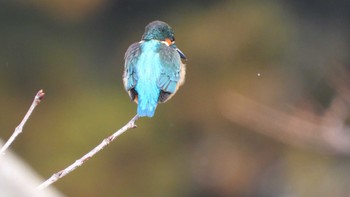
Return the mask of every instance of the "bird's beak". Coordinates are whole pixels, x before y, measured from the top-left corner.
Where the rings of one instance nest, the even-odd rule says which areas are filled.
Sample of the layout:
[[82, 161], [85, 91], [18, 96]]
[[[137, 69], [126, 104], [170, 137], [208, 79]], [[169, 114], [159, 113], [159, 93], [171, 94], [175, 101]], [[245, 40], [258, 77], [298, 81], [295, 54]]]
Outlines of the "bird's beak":
[[176, 50], [179, 54], [181, 58], [187, 61], [187, 59], [185, 55], [181, 50], [176, 47]]

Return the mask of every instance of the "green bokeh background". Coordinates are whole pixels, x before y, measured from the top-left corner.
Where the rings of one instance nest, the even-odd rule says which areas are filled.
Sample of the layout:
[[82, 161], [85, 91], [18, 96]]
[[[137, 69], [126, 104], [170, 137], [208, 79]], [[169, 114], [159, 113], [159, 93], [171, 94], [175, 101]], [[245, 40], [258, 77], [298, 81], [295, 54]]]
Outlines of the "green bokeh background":
[[[0, 137], [7, 140], [29, 106], [35, 93], [40, 89], [44, 89], [46, 96], [25, 126], [24, 131], [10, 147], [36, 171], [45, 178], [69, 165], [126, 123], [135, 114], [136, 105], [130, 101], [122, 86], [123, 59], [125, 51], [131, 43], [139, 41], [146, 25], [152, 20], [163, 20], [172, 26], [175, 32], [177, 46], [188, 56], [186, 83], [172, 100], [159, 106], [154, 117], [141, 119], [137, 122], [138, 128], [128, 131], [81, 167], [53, 185], [68, 196], [276, 196], [349, 196], [350, 162], [346, 154], [330, 154], [320, 151], [292, 146], [228, 120], [222, 112], [227, 107], [222, 98], [230, 98], [230, 92], [234, 91], [273, 108], [284, 110], [307, 105], [322, 109], [327, 108], [335, 94], [327, 79], [328, 74], [338, 65], [346, 67], [349, 63], [350, 1], [340, 0], [302, 1], [273, 0], [263, 1], [196, 0], [190, 1], [128, 0], [55, 0], [51, 1], [29, 0], [25, 1], [0, 1]], [[323, 110], [315, 110], [319, 115]]]

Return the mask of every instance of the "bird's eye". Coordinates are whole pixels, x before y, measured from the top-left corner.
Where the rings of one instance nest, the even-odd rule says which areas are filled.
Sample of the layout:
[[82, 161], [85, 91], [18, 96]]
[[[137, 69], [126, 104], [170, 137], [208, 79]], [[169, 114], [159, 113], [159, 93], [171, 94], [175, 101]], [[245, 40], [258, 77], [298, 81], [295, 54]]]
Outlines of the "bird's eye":
[[171, 41], [174, 42], [175, 41], [175, 37], [171, 37]]

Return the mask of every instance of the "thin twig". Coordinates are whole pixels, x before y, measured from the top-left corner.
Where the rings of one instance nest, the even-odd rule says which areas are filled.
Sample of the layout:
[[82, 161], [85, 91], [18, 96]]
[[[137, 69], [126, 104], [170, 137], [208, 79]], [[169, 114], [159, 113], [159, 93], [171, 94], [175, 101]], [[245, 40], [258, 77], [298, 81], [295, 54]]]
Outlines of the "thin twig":
[[25, 124], [29, 118], [36, 107], [40, 102], [43, 98], [45, 94], [43, 91], [44, 90], [39, 90], [34, 98], [33, 102], [28, 111], [21, 122], [16, 128], [12, 135], [9, 139], [1, 149], [0, 151], [0, 155], [4, 154], [4, 153], [11, 144], [15, 139], [22, 131]]
[[137, 116], [139, 115], [135, 115], [127, 124], [110, 136], [106, 138], [97, 146], [78, 160], [77, 160], [72, 164], [63, 170], [60, 171], [52, 175], [51, 177], [41, 184], [35, 189], [40, 190], [41, 190], [47, 187], [58, 180], [85, 163], [88, 160], [101, 150], [116, 138], [123, 133], [129, 129], [134, 128], [136, 127], [135, 122], [139, 117]]

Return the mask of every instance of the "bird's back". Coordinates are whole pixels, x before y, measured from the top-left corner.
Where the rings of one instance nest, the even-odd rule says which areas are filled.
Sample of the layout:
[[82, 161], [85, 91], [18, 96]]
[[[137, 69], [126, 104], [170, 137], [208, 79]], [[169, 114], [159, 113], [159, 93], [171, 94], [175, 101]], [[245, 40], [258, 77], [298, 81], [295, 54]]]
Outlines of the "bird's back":
[[128, 49], [125, 55], [125, 62], [123, 80], [124, 86], [130, 97], [134, 101], [138, 104], [137, 114], [141, 117], [144, 116], [152, 117], [153, 116], [158, 103], [163, 103], [167, 101], [175, 94], [179, 87], [184, 81], [185, 71], [185, 67], [180, 58], [186, 59], [185, 55], [179, 50], [175, 44], [174, 34], [172, 28], [167, 24], [161, 21], [154, 21], [146, 26], [145, 31], [140, 42], [132, 44]]
[[158, 88], [157, 82], [161, 73], [162, 67], [161, 61], [159, 55], [159, 47], [161, 43], [157, 41], [151, 40], [150, 41], [144, 42], [140, 45], [141, 50], [141, 54], [138, 58], [136, 65], [136, 72], [138, 79], [135, 89], [138, 95], [138, 107], [137, 112], [139, 116], [146, 116], [153, 117], [159, 98], [160, 92], [159, 86]]

